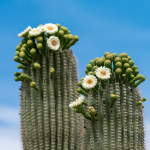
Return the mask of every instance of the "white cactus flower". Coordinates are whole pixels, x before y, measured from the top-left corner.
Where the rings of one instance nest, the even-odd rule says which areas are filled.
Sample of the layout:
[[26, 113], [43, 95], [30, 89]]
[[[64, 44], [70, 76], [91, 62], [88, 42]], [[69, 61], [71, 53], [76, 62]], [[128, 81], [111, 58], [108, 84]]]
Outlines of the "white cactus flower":
[[69, 106], [71, 108], [75, 108], [77, 106], [82, 104], [85, 98], [83, 97], [85, 96], [80, 96], [80, 98], [79, 96], [77, 100], [76, 98], [76, 101], [70, 103]]
[[102, 80], [110, 79], [110, 75], [111, 75], [110, 69], [104, 66], [102, 68], [102, 66], [98, 68], [95, 70], [95, 72], [97, 77]]
[[60, 45], [60, 41], [59, 41], [58, 37], [52, 36], [51, 35], [47, 41], [48, 46], [51, 50], [55, 51], [59, 49]]
[[28, 32], [32, 29], [29, 25], [24, 31], [19, 34], [18, 35], [19, 38], [21, 38]]
[[95, 87], [98, 81], [97, 82], [97, 78], [93, 75], [89, 75], [85, 76], [84, 80], [82, 82], [82, 87], [86, 89], [90, 89]]
[[49, 34], [53, 34], [57, 32], [58, 31], [58, 27], [54, 24], [51, 23], [47, 24], [46, 24], [42, 27], [45, 32]]
[[36, 36], [40, 35], [43, 31], [43, 29], [41, 25], [40, 27], [34, 28], [33, 29], [29, 31], [29, 35], [32, 36]]

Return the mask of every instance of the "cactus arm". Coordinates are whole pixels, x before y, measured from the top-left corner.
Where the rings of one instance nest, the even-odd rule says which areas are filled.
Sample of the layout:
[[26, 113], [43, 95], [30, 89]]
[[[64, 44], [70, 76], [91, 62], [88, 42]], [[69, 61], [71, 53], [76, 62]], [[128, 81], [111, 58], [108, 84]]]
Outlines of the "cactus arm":
[[112, 149], [111, 143], [112, 145], [111, 140], [112, 137], [111, 132], [111, 125], [110, 121], [111, 123], [110, 109], [110, 91], [109, 84], [109, 80], [106, 80], [106, 92], [105, 90], [106, 94], [105, 93], [106, 97], [105, 95], [106, 99], [106, 121], [107, 135], [107, 141], [108, 139], [107, 143], [107, 147], [108, 149]]
[[126, 149], [125, 142], [125, 124], [124, 109], [124, 93], [123, 82], [120, 76], [119, 81], [120, 95], [120, 103], [121, 117], [121, 144], [122, 142], [121, 146], [122, 144], [122, 149], [125, 150]]
[[130, 112], [130, 93], [129, 84], [127, 81], [126, 85], [127, 95], [126, 94], [127, 106], [127, 115], [128, 113], [127, 118], [127, 127], [128, 125], [127, 134], [127, 141], [128, 145], [126, 146], [130, 149], [128, 150], [131, 150], [131, 122], [130, 117], [131, 119]]
[[[114, 105], [113, 110], [113, 115], [114, 121], [113, 119], [114, 123], [114, 127], [115, 133], [114, 132], [115, 142], [115, 149], [118, 150], [119, 150], [119, 137], [118, 122], [118, 104], [117, 101]], [[117, 92], [116, 87], [116, 82], [115, 78], [116, 78], [114, 74], [113, 75], [113, 92], [116, 96]]]
[[135, 150], [137, 149], [137, 125], [136, 112], [136, 100], [135, 93], [135, 89], [132, 85], [132, 90], [133, 104], [132, 108], [133, 110], [133, 146]]
[[[44, 141], [44, 121], [42, 115], [43, 117], [43, 104], [42, 89], [42, 79], [41, 81], [42, 77], [42, 73], [40, 68], [39, 70], [36, 71], [36, 84], [39, 90], [38, 89], [37, 96], [37, 107], [39, 111], [39, 113], [37, 110], [38, 117], [37, 115], [38, 125], [38, 136], [42, 138], [39, 138], [39, 149], [41, 150], [45, 148]], [[41, 64], [41, 56], [38, 56], [37, 63]]]
[[25, 100], [26, 96], [26, 90], [25, 90], [27, 85], [26, 84], [25, 80], [23, 81], [22, 82], [22, 86], [21, 101], [21, 132], [22, 140], [23, 144], [22, 142], [23, 146], [23, 149], [28, 149], [27, 146], [28, 144], [26, 140], [26, 133], [25, 135], [27, 128], [26, 130], [26, 126], [27, 126], [25, 121], [26, 119], [26, 109], [25, 111], [26, 104]]
[[[50, 127], [51, 131], [51, 149], [55, 149], [54, 150], [56, 149], [55, 141], [56, 139], [56, 125], [55, 110], [55, 103], [54, 88], [54, 77], [51, 76], [51, 74], [49, 74], [49, 88], [50, 102], [49, 106], [50, 110], [50, 114], [51, 118], [50, 116], [51, 129]], [[54, 62], [53, 53], [52, 50], [49, 54], [49, 69], [52, 68], [54, 68]]]
[[64, 131], [63, 138], [63, 149], [68, 149], [68, 142], [69, 138], [68, 140], [69, 134], [69, 129], [68, 131], [69, 126], [68, 125], [69, 121], [68, 114], [68, 101], [67, 103], [68, 99], [67, 86], [67, 61], [65, 53], [64, 52], [62, 56], [63, 62], [62, 66], [63, 68], [63, 84], [64, 82], [63, 87], [64, 85], [63, 90], [63, 95], [64, 93], [63, 102], [63, 115], [64, 113], [63, 118], [63, 126], [64, 130], [63, 133]]
[[49, 138], [50, 134], [49, 127], [49, 117], [48, 104], [49, 106], [48, 99], [48, 92], [47, 85], [48, 87], [48, 82], [47, 77], [48, 79], [47, 74], [48, 76], [47, 68], [47, 64], [48, 66], [47, 61], [47, 56], [46, 54], [42, 56], [42, 60], [43, 72], [43, 94], [44, 110], [44, 125], [45, 141], [45, 149], [50, 149], [50, 142]]
[[[31, 110], [32, 124], [32, 135], [34, 142], [34, 149], [37, 150], [39, 149], [38, 137], [37, 122], [37, 117], [36, 113], [37, 109], [36, 98], [36, 90], [32, 88], [31, 89]], [[35, 71], [33, 65], [33, 64], [30, 65], [31, 75], [32, 81], [35, 81]]]
[[[91, 127], [92, 131], [91, 129], [92, 143], [92, 148], [93, 150], [96, 149], [96, 138], [95, 125], [95, 120], [92, 120], [91, 123]], [[92, 93], [90, 95], [89, 93], [90, 99], [92, 98], [92, 103], [95, 103], [96, 101], [96, 96], [94, 92], [90, 92]], [[91, 96], [92, 96], [92, 97], [91, 97]]]
[[55, 78], [56, 76], [55, 81], [56, 81], [55, 83], [56, 91], [55, 91], [57, 96], [56, 97], [56, 102], [57, 100], [56, 107], [54, 107], [58, 109], [56, 109], [57, 111], [57, 119], [56, 117], [57, 121], [57, 136], [58, 140], [57, 145], [57, 149], [62, 149], [62, 105], [61, 92], [61, 88], [60, 73], [60, 56], [58, 51], [56, 51], [55, 54]]
[[98, 130], [99, 144], [99, 148], [102, 150], [104, 150], [104, 133], [103, 118], [103, 103], [102, 96], [101, 85], [100, 83], [98, 90], [98, 126], [99, 130]]

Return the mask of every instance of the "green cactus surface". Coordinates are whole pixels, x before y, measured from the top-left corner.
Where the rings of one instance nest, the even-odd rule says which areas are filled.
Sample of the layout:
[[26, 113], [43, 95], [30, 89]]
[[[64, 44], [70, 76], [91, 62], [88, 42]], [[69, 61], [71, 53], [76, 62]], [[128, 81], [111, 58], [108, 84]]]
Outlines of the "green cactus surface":
[[76, 112], [84, 116], [84, 146], [84, 150], [145, 150], [145, 145], [144, 138], [145, 136], [144, 131], [143, 112], [143, 108], [142, 104], [147, 98], [142, 98], [139, 90], [138, 85], [144, 81], [145, 81], [145, 77], [140, 74], [130, 56], [125, 53], [119, 54], [119, 56], [115, 53], [111, 54], [107, 51], [102, 58], [97, 57], [95, 60], [91, 60], [87, 66], [85, 72], [87, 75], [78, 82], [78, 88], [77, 92], [85, 96], [80, 96], [76, 101], [70, 103], [70, 108], [75, 109]]
[[59, 25], [60, 24], [53, 24], [49, 24], [41, 25], [36, 28], [31, 28], [30, 26], [18, 35], [23, 41], [16, 47], [16, 51], [15, 56], [13, 60], [19, 63], [17, 67], [22, 70], [19, 72], [15, 72], [15, 81], [21, 81], [21, 114], [21, 132], [23, 147], [24, 150], [72, 150], [76, 150], [83, 149], [84, 147], [82, 140], [84, 130], [84, 120], [82, 115], [78, 114], [68, 108], [69, 103], [74, 101], [77, 97], [77, 83], [78, 81], [77, 76], [77, 72], [76, 61], [72, 51], [69, 48], [73, 45], [79, 40], [78, 36], [73, 36], [67, 28]]

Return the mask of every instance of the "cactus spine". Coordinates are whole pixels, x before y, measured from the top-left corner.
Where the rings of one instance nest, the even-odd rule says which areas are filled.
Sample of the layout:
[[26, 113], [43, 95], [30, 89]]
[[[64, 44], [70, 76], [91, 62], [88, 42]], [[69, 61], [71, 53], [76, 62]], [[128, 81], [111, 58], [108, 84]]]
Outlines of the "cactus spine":
[[[143, 108], [142, 103], [147, 99], [141, 97], [139, 90], [137, 86], [144, 81], [145, 81], [145, 77], [140, 74], [130, 57], [125, 53], [120, 54], [118, 58], [117, 53], [111, 54], [107, 51], [102, 58], [97, 57], [95, 60], [91, 60], [87, 66], [85, 72], [87, 75], [78, 82], [79, 88], [77, 92], [85, 96], [83, 98], [79, 97], [76, 101], [71, 103], [69, 106], [74, 109], [85, 117], [84, 122], [85, 120], [84, 139], [84, 149], [103, 150], [118, 150], [135, 149], [133, 150], [141, 149], [145, 149], [144, 137], [143, 116]], [[81, 106], [86, 104], [87, 105], [83, 108]]]
[[60, 24], [46, 24], [46, 25], [31, 29], [31, 27], [29, 27], [24, 31], [17, 36], [23, 37], [22, 42], [16, 48], [16, 55], [14, 58], [15, 61], [21, 63], [18, 65], [18, 69], [23, 69], [22, 73], [15, 72], [15, 81], [22, 81], [21, 96], [21, 128], [23, 148], [25, 150], [62, 150], [73, 149], [78, 150], [83, 148], [83, 144], [81, 140], [83, 133], [84, 122], [82, 121], [84, 117], [72, 111], [68, 108], [68, 104], [76, 99], [77, 95], [77, 74], [76, 61], [71, 50], [69, 48], [73, 45], [78, 41], [78, 36], [73, 36], [67, 28], [59, 25]]

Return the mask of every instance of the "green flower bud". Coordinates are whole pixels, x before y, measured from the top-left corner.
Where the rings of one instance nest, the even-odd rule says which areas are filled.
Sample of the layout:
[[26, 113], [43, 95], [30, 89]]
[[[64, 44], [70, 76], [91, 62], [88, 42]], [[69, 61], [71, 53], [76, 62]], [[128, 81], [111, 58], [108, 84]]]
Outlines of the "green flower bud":
[[94, 72], [97, 68], [97, 66], [94, 66], [93, 68]]
[[117, 68], [115, 71], [116, 74], [119, 75], [123, 72], [122, 71], [120, 68]]
[[121, 54], [122, 58], [128, 58], [128, 57], [127, 53], [123, 53]]
[[81, 81], [85, 80], [84, 79], [84, 78], [85, 77], [81, 78]]
[[131, 80], [132, 79], [135, 77], [132, 73], [130, 76]]
[[20, 51], [21, 46], [19, 45], [17, 46], [16, 47], [16, 51]]
[[114, 61], [117, 62], [121, 62], [121, 58], [120, 57], [116, 57]]
[[124, 63], [128, 63], [128, 59], [126, 58], [122, 58], [123, 65]]
[[90, 71], [92, 70], [92, 66], [93, 65], [89, 64], [85, 67]]
[[25, 49], [29, 49], [28, 48], [27, 44], [23, 44], [22, 47], [24, 47]]
[[88, 74], [89, 70], [87, 69], [85, 69], [85, 73]]
[[94, 75], [94, 72], [90, 71], [89, 73], [88, 71], [88, 75]]
[[79, 37], [75, 35], [73, 38], [73, 39], [76, 43], [79, 39]]
[[38, 27], [42, 27], [44, 25], [41, 24], [39, 25], [38, 26]]
[[19, 53], [21, 52], [17, 51], [16, 51], [15, 55], [18, 56], [19, 56]]
[[134, 64], [134, 61], [130, 60], [129, 63], [131, 68]]
[[142, 80], [142, 82], [145, 81], [145, 76], [142, 76], [141, 82]]
[[126, 70], [126, 74], [128, 75], [132, 75], [130, 74], [134, 71], [130, 68], [129, 68], [127, 69]]
[[39, 70], [41, 68], [40, 64], [39, 64], [35, 62], [34, 64], [34, 68], [37, 70]]
[[73, 38], [74, 38], [72, 34], [68, 34], [67, 37], [69, 41], [73, 40]]
[[37, 49], [33, 48], [30, 50], [30, 54], [33, 56], [37, 55], [36, 54], [36, 50]]
[[63, 37], [64, 35], [65, 34], [63, 30], [60, 30], [58, 33], [59, 38], [60, 37]]
[[26, 50], [25, 46], [24, 48], [23, 46], [20, 50], [20, 52], [25, 52]]
[[43, 53], [44, 53], [44, 47], [42, 43], [37, 43], [37, 45], [36, 45], [39, 50]]
[[142, 99], [142, 102], [146, 101], [146, 98], [144, 96]]
[[14, 77], [15, 81], [22, 81], [24, 80], [20, 77], [15, 77], [15, 79]]
[[31, 82], [30, 85], [31, 87], [38, 91], [38, 89], [35, 82]]
[[122, 58], [122, 54], [119, 54], [119, 57]]
[[20, 43], [25, 44], [27, 43], [27, 40], [26, 39], [22, 39], [22, 42]]
[[72, 33], [68, 30], [67, 34], [71, 34]]
[[15, 62], [18, 62], [26, 66], [27, 64], [23, 61], [17, 56], [15, 56], [14, 59]]
[[95, 116], [97, 112], [96, 111], [94, 108], [95, 107], [89, 107], [88, 111], [90, 115], [93, 120], [97, 120], [97, 118]]
[[140, 70], [137, 69], [133, 70], [133, 74], [136, 76], [138, 73], [139, 75], [139, 71]]
[[126, 63], [122, 66], [126, 69], [130, 67], [131, 66], [127, 63]]
[[106, 57], [102, 57], [100, 58], [104, 60], [103, 61], [107, 60], [104, 58]]
[[68, 31], [68, 29], [66, 27], [62, 26], [61, 25], [60, 30], [63, 30], [66, 34]]
[[57, 23], [56, 25], [58, 28], [59, 30], [61, 26], [61, 25]]
[[82, 87], [82, 81], [79, 81], [78, 84], [79, 87]]
[[115, 53], [112, 54], [113, 56], [114, 61], [117, 56], [117, 54]]
[[18, 64], [17, 67], [19, 69], [26, 69], [26, 66], [25, 66]]
[[125, 78], [126, 78], [126, 74], [122, 74], [122, 77]]
[[109, 53], [110, 55], [110, 52], [105, 52], [104, 54], [105, 58]]
[[138, 67], [134, 65], [135, 66], [132, 66], [133, 71], [134, 70], [139, 68]]
[[91, 60], [90, 63], [92, 66], [95, 66], [95, 60]]
[[50, 73], [52, 78], [54, 76], [55, 70], [54, 68], [50, 68]]
[[108, 54], [107, 56], [106, 54], [106, 59], [112, 61], [113, 61], [113, 55], [112, 54]]
[[142, 101], [138, 101], [137, 105], [141, 105], [142, 103]]
[[27, 41], [27, 44], [29, 48], [34, 48], [35, 46], [35, 45], [34, 41], [30, 39], [30, 40]]
[[83, 96], [88, 96], [88, 95], [82, 88], [78, 88], [77, 91], [79, 93], [85, 95]]
[[15, 72], [14, 75], [16, 76], [20, 76], [21, 73], [17, 72]]
[[112, 108], [117, 100], [118, 100], [118, 95], [111, 94], [111, 100], [110, 107]]
[[106, 67], [111, 68], [112, 66], [112, 64], [110, 60], [105, 60], [104, 65]]
[[130, 62], [131, 58], [131, 57], [129, 56], [127, 57]]
[[95, 60], [95, 62], [100, 58], [98, 57], [96, 57]]
[[141, 107], [144, 108], [144, 106]]
[[96, 61], [96, 65], [99, 67], [104, 65], [104, 60], [101, 58], [100, 58]]
[[43, 43], [43, 37], [41, 36], [37, 36], [36, 39], [37, 42], [39, 43]]
[[121, 62], [117, 62], [115, 65], [116, 68], [122, 68], [122, 63]]
[[30, 78], [27, 74], [23, 73], [22, 73], [21, 72], [20, 77], [28, 79], [30, 81], [32, 81], [31, 76]]

